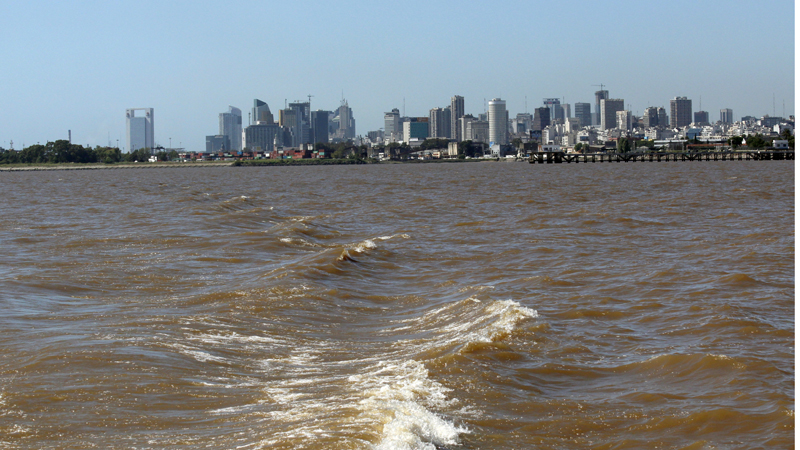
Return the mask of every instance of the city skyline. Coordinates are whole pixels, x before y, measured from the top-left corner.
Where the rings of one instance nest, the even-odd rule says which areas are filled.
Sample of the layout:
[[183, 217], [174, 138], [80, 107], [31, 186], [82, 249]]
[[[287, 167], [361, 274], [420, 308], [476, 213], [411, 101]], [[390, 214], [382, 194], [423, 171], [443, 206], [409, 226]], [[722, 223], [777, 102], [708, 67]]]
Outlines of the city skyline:
[[[758, 8], [770, 13], [763, 22], [752, 20], [752, 4], [716, 2], [643, 5], [632, 2], [593, 3], [571, 2], [561, 5], [533, 5], [523, 2], [459, 7], [460, 3], [444, 2], [432, 5], [412, 21], [392, 20], [422, 4], [386, 6], [363, 2], [324, 3], [310, 2], [302, 7], [310, 13], [305, 23], [296, 23], [293, 6], [245, 2], [232, 6], [208, 5], [165, 5], [143, 1], [144, 9], [122, 4], [80, 4], [44, 6], [43, 2], [2, 5], [0, 12], [16, 19], [0, 32], [7, 41], [19, 43], [4, 50], [6, 68], [0, 76], [0, 146], [7, 148], [60, 139], [71, 129], [74, 143], [98, 145], [125, 141], [125, 109], [143, 105], [159, 111], [155, 132], [156, 144], [203, 149], [205, 136], [218, 130], [219, 113], [232, 106], [248, 111], [254, 97], [267, 102], [275, 113], [287, 103], [311, 99], [311, 110], [336, 110], [344, 96], [358, 121], [358, 136], [384, 127], [384, 113], [396, 108], [409, 117], [427, 117], [431, 109], [450, 106], [453, 95], [464, 96], [464, 114], [482, 114], [491, 98], [503, 98], [510, 117], [526, 112], [532, 115], [544, 98], [559, 98], [565, 104], [590, 103], [594, 115], [595, 93], [601, 83], [611, 98], [623, 99], [633, 114], [641, 116], [647, 106], [670, 108], [670, 99], [684, 96], [693, 101], [694, 111], [705, 110], [715, 122], [721, 109], [731, 108], [736, 116], [794, 115], [794, 14], [770, 14], [780, 10], [795, 12], [793, 2], [773, 1]], [[709, 18], [697, 32], [677, 33], [664, 18], [679, 18], [691, 9], [693, 19]], [[733, 43], [729, 30], [740, 28], [759, 38]], [[276, 44], [275, 37], [294, 29], [296, 40]], [[153, 31], [128, 31], [146, 19]], [[448, 37], [441, 29], [457, 26], [465, 33]], [[627, 41], [624, 52], [605, 45]], [[602, 28], [601, 38], [588, 38]], [[762, 37], [776, 45], [763, 46]], [[651, 23], [666, 24], [654, 31]], [[253, 26], [268, 17], [260, 28]], [[640, 39], [649, 32], [653, 39]]]

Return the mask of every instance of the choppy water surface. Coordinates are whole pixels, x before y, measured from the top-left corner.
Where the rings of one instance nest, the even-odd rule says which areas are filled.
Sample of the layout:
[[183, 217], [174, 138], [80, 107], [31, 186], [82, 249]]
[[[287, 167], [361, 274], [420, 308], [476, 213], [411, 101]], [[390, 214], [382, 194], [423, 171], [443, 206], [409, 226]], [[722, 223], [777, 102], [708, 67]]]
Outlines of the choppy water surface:
[[628, 449], [651, 448], [722, 449], [789, 448], [794, 444], [794, 162], [726, 162], [549, 165], [498, 163], [256, 168], [156, 169], [0, 173], [0, 309], [0, 448], [484, 449]]

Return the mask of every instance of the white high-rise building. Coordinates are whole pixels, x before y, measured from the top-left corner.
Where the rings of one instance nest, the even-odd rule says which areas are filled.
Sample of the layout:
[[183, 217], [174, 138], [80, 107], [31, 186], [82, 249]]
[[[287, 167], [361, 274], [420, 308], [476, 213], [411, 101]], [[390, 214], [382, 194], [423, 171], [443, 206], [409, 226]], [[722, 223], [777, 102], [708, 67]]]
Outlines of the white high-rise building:
[[[127, 146], [128, 152], [135, 151], [144, 148], [148, 148], [152, 154], [154, 150], [154, 126], [153, 122], [154, 108], [131, 108], [126, 110], [126, 130]], [[144, 117], [135, 117], [135, 111], [145, 111]]]
[[219, 114], [219, 135], [227, 136], [231, 147], [229, 150], [238, 151], [242, 150], [241, 144], [242, 128], [242, 113], [240, 109], [229, 105], [228, 112], [222, 113]]
[[488, 102], [489, 140], [491, 144], [497, 144], [504, 145], [508, 143], [507, 135], [508, 125], [508, 116], [506, 108], [506, 102], [498, 98], [495, 98]]
[[462, 96], [456, 95], [451, 98], [451, 107], [450, 105], [451, 113], [450, 138], [459, 142], [465, 139], [462, 133], [462, 129], [459, 125], [459, 119], [464, 116], [464, 97]]

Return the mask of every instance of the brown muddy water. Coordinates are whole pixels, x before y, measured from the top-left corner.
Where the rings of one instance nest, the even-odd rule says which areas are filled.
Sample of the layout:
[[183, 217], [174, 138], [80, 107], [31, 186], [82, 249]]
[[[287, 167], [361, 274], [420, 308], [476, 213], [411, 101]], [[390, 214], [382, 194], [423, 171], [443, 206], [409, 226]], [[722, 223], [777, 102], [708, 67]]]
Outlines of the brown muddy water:
[[794, 163], [788, 162], [723, 162], [550, 165], [502, 163], [20, 172], [0, 172], [0, 447], [13, 449], [70, 448], [347, 449], [786, 449], [794, 446]]

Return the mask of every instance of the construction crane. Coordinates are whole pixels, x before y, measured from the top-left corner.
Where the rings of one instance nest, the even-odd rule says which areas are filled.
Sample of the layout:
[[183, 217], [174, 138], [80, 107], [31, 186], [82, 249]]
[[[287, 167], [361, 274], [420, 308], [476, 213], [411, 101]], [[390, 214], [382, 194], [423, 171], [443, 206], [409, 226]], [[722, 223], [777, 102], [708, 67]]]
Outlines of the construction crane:
[[602, 84], [595, 84], [590, 86], [599, 86], [601, 91], [603, 90], [605, 89], [603, 89], [605, 85], [601, 83]]

